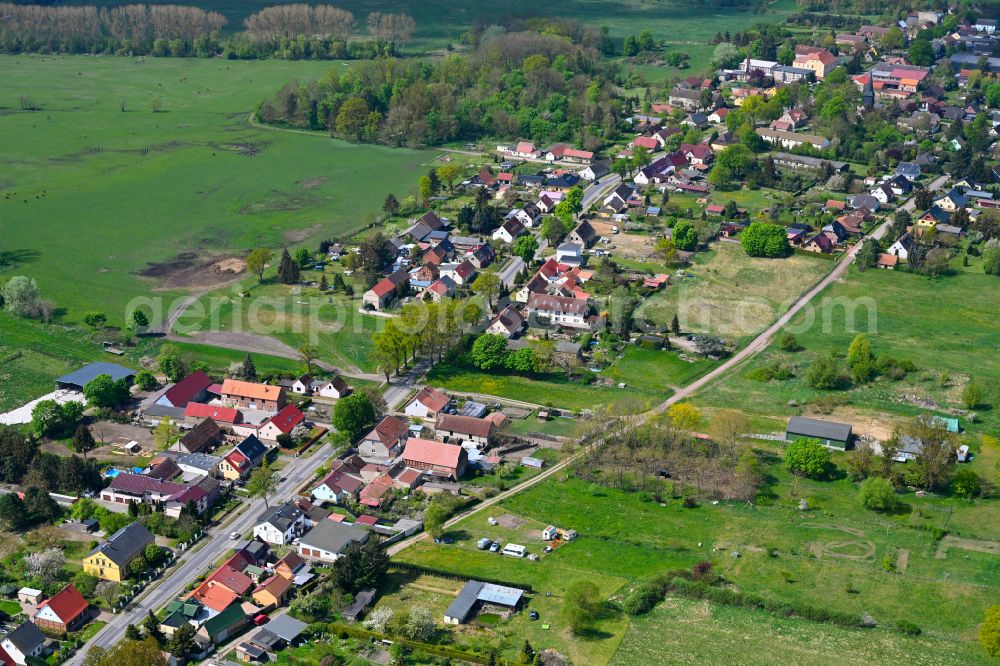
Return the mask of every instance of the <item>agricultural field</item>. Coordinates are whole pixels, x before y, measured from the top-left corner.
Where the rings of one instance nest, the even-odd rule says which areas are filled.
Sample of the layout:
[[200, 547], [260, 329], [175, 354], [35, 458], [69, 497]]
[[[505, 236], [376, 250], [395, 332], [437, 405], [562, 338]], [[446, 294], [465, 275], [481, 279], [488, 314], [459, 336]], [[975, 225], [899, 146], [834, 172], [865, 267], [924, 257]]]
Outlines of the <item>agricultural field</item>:
[[[679, 496], [654, 503], [647, 494], [621, 492], [566, 476], [552, 478], [492, 508], [489, 515], [507, 517], [497, 526], [488, 525], [483, 514], [460, 521], [451, 531], [455, 545], [421, 544], [400, 554], [399, 559], [468, 577], [485, 576], [534, 585], [537, 600], [546, 592], [556, 597], [567, 583], [583, 575], [610, 588], [624, 578], [632, 582], [705, 560], [738, 589], [793, 605], [822, 605], [830, 610], [871, 615], [881, 627], [871, 633], [803, 622], [800, 629], [814, 641], [844, 643], [856, 663], [877, 651], [933, 650], [935, 663], [973, 663], [980, 659], [974, 633], [983, 612], [997, 597], [1000, 555], [970, 550], [982, 542], [1000, 549], [995, 517], [1000, 507], [994, 499], [974, 503], [904, 493], [905, 510], [888, 517], [863, 510], [855, 486], [840, 473], [823, 482], [796, 478], [784, 469], [776, 450], [760, 449], [768, 482], [755, 505], [701, 502], [687, 509]], [[579, 538], [534, 562], [498, 557], [475, 550], [475, 540], [484, 536], [528, 545], [529, 552], [541, 552], [536, 531], [548, 523], [579, 531]], [[610, 633], [597, 642], [575, 641], [556, 625], [535, 644], [570, 650], [588, 649], [603, 662], [622, 638], [625, 617], [603, 628]], [[650, 622], [691, 622], [690, 613], [712, 617], [702, 604], [692, 604], [686, 613], [659, 612], [633, 622], [632, 639], [626, 633], [619, 662], [641, 648], [634, 631], [653, 631]], [[733, 612], [752, 635], [789, 631], [801, 623], [755, 612], [716, 609], [722, 618]], [[908, 639], [891, 629], [904, 620], [921, 627], [922, 637]], [[934, 532], [946, 526], [963, 538], [939, 543]], [[984, 453], [983, 470], [994, 463], [998, 452]], [[681, 652], [698, 649], [693, 645], [680, 644]], [[798, 509], [799, 500], [806, 499], [809, 510]]]
[[[389, 189], [405, 196], [429, 156], [417, 151], [350, 144], [318, 135], [250, 126], [249, 115], [254, 106], [293, 79], [313, 79], [348, 65], [337, 62], [234, 61], [161, 58], [0, 56], [0, 77], [6, 82], [0, 102], [0, 132], [4, 137], [4, 160], [0, 167], [0, 223], [5, 251], [17, 260], [4, 274], [25, 274], [37, 279], [43, 296], [53, 301], [66, 321], [77, 321], [86, 309], [106, 310], [111, 324], [120, 324], [130, 298], [150, 292], [169, 300], [190, 291], [209, 291], [231, 282], [242, 267], [237, 259], [247, 248], [293, 246], [320, 238], [352, 233], [365, 225], [366, 214], [378, 212]], [[29, 98], [40, 111], [20, 111], [21, 97]]]
[[[960, 406], [959, 396], [964, 385], [972, 378], [983, 387], [985, 408], [976, 410], [976, 423], [969, 423], [966, 415], [959, 415], [965, 430], [1000, 435], [1000, 418], [997, 407], [1000, 396], [1000, 359], [995, 352], [1000, 346], [995, 303], [982, 295], [995, 287], [995, 278], [972, 268], [935, 280], [920, 275], [896, 271], [849, 271], [845, 280], [836, 284], [817, 303], [817, 307], [796, 315], [788, 327], [805, 350], [793, 353], [782, 351], [775, 342], [742, 369], [718, 381], [695, 399], [698, 404], [709, 408], [737, 405], [751, 416], [788, 416], [813, 409], [816, 402], [834, 402], [833, 417], [857, 424], [862, 432], [873, 421], [890, 431], [893, 421], [929, 411], [947, 415]], [[913, 362], [918, 370], [895, 382], [880, 377], [868, 385], [835, 392], [816, 391], [807, 386], [802, 376], [816, 355], [836, 350], [843, 356], [856, 332], [867, 332], [875, 353]], [[775, 364], [790, 368], [795, 376], [790, 380], [754, 381], [747, 376], [755, 369]]]
[[748, 257], [738, 243], [719, 241], [707, 252], [696, 254], [692, 264], [684, 271], [694, 276], [689, 278], [672, 278], [666, 290], [647, 299], [637, 310], [637, 317], [643, 317], [650, 325], [661, 327], [670, 323], [674, 315], [678, 316], [682, 331], [717, 335], [738, 346], [761, 332], [783, 313], [795, 299], [810, 288], [832, 268], [829, 261], [798, 253], [783, 259], [762, 259]]

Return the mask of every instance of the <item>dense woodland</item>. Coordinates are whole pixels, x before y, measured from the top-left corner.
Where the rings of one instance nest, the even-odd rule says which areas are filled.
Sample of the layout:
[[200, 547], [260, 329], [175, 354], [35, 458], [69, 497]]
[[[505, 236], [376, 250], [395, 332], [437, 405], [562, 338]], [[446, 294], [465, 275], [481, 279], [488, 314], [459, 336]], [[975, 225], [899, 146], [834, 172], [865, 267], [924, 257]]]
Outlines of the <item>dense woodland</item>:
[[617, 136], [622, 110], [611, 82], [614, 71], [605, 65], [596, 49], [560, 36], [524, 31], [510, 33], [497, 26], [482, 34], [478, 44], [468, 55], [451, 55], [438, 61], [386, 59], [361, 64], [340, 76], [335, 70], [318, 82], [288, 84], [274, 98], [259, 105], [258, 116], [262, 122], [329, 130], [332, 134], [358, 140], [399, 145], [431, 145], [459, 139], [474, 140], [485, 136], [567, 141], [592, 149]]

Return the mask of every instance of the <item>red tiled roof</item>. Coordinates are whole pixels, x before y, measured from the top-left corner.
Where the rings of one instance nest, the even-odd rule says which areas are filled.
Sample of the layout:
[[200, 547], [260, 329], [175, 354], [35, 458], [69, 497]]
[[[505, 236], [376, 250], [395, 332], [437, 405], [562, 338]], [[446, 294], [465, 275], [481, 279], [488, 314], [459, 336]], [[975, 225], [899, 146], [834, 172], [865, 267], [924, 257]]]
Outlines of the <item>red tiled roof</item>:
[[374, 516], [366, 514], [358, 517], [355, 522], [355, 524], [375, 526], [378, 522], [378, 518]]
[[298, 408], [289, 403], [268, 421], [285, 434], [289, 434], [299, 424], [304, 421], [304, 415]]
[[390, 446], [395, 444], [408, 432], [409, 426], [408, 422], [402, 418], [394, 416], [385, 416], [364, 439], [374, 439], [386, 445]]
[[194, 402], [188, 402], [185, 408], [185, 417], [190, 418], [200, 418], [198, 419], [210, 418], [218, 422], [231, 423], [229, 424], [238, 423], [242, 420], [240, 411], [238, 409]]
[[212, 381], [203, 371], [199, 370], [190, 374], [165, 391], [163, 397], [166, 397], [174, 407], [186, 406], [197, 395], [212, 385]]
[[437, 416], [436, 429], [451, 432], [479, 437], [488, 437], [492, 429], [492, 422], [486, 419], [460, 415], [441, 414]]
[[246, 593], [253, 585], [252, 579], [248, 576], [227, 565], [223, 565], [207, 580], [226, 587], [239, 595]]
[[89, 604], [73, 584], [67, 584], [61, 591], [51, 598], [42, 602], [38, 607], [38, 611], [47, 606], [54, 612], [64, 624], [68, 624], [82, 613], [88, 608]]
[[462, 447], [437, 441], [418, 438], [408, 438], [402, 457], [406, 461], [412, 461], [430, 465], [452, 468], [457, 468], [463, 451]]
[[425, 386], [414, 398], [432, 412], [436, 413], [445, 407], [450, 401], [447, 395], [430, 386]]
[[641, 136], [636, 138], [632, 141], [632, 145], [646, 148], [650, 150], [655, 150], [659, 148], [659, 143], [654, 137], [645, 137]]
[[190, 596], [200, 602], [205, 606], [220, 613], [225, 610], [235, 602], [241, 596], [222, 585], [210, 585], [207, 581], [193, 591]]
[[267, 400], [278, 400], [280, 394], [282, 389], [277, 385], [269, 385], [251, 382], [241, 381], [230, 379], [225, 379], [221, 388], [224, 395], [232, 395], [254, 399]]

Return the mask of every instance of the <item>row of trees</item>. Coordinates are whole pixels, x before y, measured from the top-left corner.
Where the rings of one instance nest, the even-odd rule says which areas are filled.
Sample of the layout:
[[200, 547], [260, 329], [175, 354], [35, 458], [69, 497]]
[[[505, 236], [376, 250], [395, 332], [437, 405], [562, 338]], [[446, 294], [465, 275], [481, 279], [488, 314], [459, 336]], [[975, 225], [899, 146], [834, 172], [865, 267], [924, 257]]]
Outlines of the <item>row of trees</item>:
[[484, 312], [481, 306], [471, 299], [460, 300], [448, 299], [439, 302], [416, 302], [405, 305], [400, 312], [400, 316], [389, 320], [383, 330], [373, 334], [374, 356], [387, 381], [390, 375], [408, 369], [410, 363], [422, 354], [434, 362], [440, 361], [446, 352], [454, 346], [473, 326], [481, 321]]
[[225, 39], [219, 34], [227, 21], [222, 14], [190, 6], [163, 4], [130, 4], [113, 7], [0, 4], [0, 52], [16, 53], [29, 52], [152, 54], [156, 56], [187, 56], [210, 57], [222, 53], [229, 58], [258, 58], [274, 56], [292, 59], [316, 58], [365, 58], [394, 54], [412, 39], [416, 24], [410, 15], [378, 12], [369, 13], [366, 20], [369, 41], [350, 41], [356, 26], [355, 17], [350, 12], [331, 5], [290, 4], [267, 7], [244, 20], [245, 32]]

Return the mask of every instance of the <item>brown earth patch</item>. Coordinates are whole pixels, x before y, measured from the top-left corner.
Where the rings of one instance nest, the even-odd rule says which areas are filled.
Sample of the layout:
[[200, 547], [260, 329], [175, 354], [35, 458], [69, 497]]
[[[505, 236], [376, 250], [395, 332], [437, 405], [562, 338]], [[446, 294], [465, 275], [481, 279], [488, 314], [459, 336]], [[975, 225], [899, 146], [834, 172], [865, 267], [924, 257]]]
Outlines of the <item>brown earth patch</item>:
[[[598, 234], [608, 239], [615, 249], [611, 250], [613, 255], [637, 259], [645, 259], [653, 255], [655, 247], [653, 238], [647, 235], [639, 234], [627, 234], [621, 231], [617, 234], [612, 234], [612, 223], [595, 220], [590, 220], [591, 224]], [[606, 249], [610, 246], [598, 244], [597, 249]]]
[[307, 239], [322, 230], [323, 225], [318, 223], [304, 229], [294, 230], [283, 233], [283, 237], [287, 242], [294, 243], [298, 243]]
[[192, 252], [185, 252], [166, 262], [151, 262], [146, 269], [136, 272], [140, 276], [158, 281], [157, 289], [164, 290], [181, 289], [206, 290], [220, 287], [232, 282], [245, 272], [246, 268], [245, 262], [242, 258], [233, 256], [216, 256], [208, 257]]
[[327, 181], [327, 177], [323, 176], [312, 178], [300, 181], [296, 183], [300, 188], [306, 190], [313, 189], [321, 185]]

